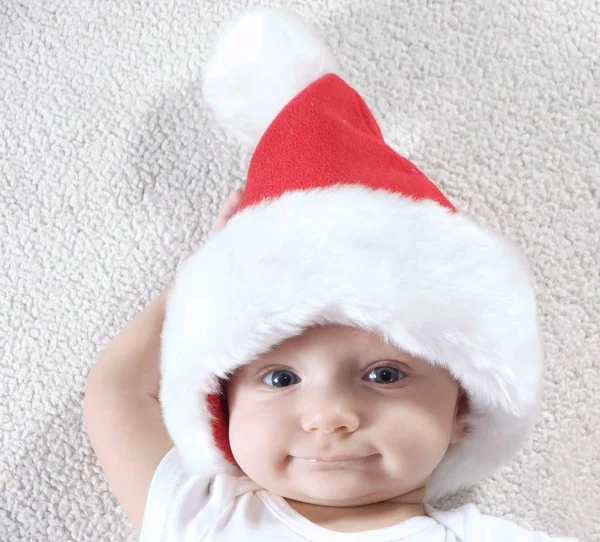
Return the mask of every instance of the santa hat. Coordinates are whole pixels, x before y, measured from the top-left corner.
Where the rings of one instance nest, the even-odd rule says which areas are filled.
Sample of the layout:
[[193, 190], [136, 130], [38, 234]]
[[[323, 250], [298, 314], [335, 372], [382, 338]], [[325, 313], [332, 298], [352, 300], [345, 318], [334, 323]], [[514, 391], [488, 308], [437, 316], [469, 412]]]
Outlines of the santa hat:
[[228, 442], [227, 409], [222, 383], [236, 370], [283, 341], [316, 324], [351, 325], [370, 331], [401, 349], [448, 370], [469, 396], [468, 432], [461, 442], [450, 447], [427, 488], [427, 501], [475, 484], [515, 457], [537, 420], [540, 404], [542, 357], [533, 285], [525, 259], [518, 250], [500, 236], [459, 214], [445, 196], [417, 167], [388, 147], [371, 112], [359, 94], [338, 76], [334, 59], [313, 28], [288, 12], [263, 10], [246, 14], [229, 24], [220, 34], [204, 72], [204, 97], [222, 124], [245, 141], [256, 144], [238, 213], [181, 266], [168, 299], [162, 337], [161, 387], [160, 398], [165, 424], [190, 471], [209, 478], [220, 472], [239, 473]]

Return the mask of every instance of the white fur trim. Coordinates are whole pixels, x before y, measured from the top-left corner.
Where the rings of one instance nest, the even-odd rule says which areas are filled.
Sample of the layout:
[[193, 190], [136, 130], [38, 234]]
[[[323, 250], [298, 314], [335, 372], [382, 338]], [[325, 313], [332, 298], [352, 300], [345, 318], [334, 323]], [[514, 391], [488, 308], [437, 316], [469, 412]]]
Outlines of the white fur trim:
[[338, 185], [331, 188], [289, 192], [275, 200], [244, 209], [182, 265], [168, 300], [162, 339], [162, 377], [161, 400], [166, 427], [193, 472], [210, 476], [227, 465], [215, 450], [204, 401], [215, 385], [215, 376], [221, 378], [286, 339], [319, 322], [353, 325], [375, 332], [404, 350], [447, 368], [461, 383], [471, 400], [471, 434], [451, 450], [436, 471], [427, 492], [430, 500], [478, 482], [514, 457], [537, 419], [541, 389], [542, 355], [533, 287], [526, 262], [519, 251], [499, 236], [429, 200], [416, 201], [382, 190], [374, 191], [359, 185]]
[[283, 10], [275, 9], [260, 9], [245, 14], [226, 24], [217, 38], [205, 67], [203, 79], [203, 93], [205, 101], [213, 110], [219, 122], [244, 142], [256, 144], [279, 112], [298, 94], [311, 83], [323, 75], [338, 72], [335, 59], [315, 28], [294, 14]]

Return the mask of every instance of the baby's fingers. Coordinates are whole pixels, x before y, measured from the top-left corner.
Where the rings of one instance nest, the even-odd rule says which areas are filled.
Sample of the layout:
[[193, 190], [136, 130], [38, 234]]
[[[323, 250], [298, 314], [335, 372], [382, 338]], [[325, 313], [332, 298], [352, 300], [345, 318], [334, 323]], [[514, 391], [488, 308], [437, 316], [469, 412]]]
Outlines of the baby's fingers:
[[234, 190], [229, 196], [218, 213], [213, 227], [213, 231], [217, 231], [223, 228], [229, 220], [237, 211], [243, 194], [243, 190]]

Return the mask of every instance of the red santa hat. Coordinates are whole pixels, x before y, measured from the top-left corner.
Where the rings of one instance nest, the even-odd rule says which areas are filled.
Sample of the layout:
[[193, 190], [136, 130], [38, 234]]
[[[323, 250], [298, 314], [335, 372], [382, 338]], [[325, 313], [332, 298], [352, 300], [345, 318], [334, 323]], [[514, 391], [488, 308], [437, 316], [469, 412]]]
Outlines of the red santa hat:
[[378, 124], [360, 95], [338, 76], [335, 60], [314, 29], [291, 13], [263, 9], [240, 16], [221, 31], [204, 73], [204, 97], [222, 124], [243, 140], [256, 145], [238, 213], [180, 267], [167, 302], [162, 339], [161, 386], [160, 398], [166, 427], [190, 470], [201, 476], [238, 471], [228, 443], [227, 410], [222, 383], [241, 366], [314, 324], [352, 325], [378, 334], [384, 341], [448, 370], [469, 396], [468, 433], [461, 442], [450, 447], [427, 488], [427, 501], [475, 484], [515, 457], [535, 423], [540, 407], [542, 356], [533, 285], [525, 258], [507, 240], [459, 214], [440, 190], [414, 165], [384, 143]]

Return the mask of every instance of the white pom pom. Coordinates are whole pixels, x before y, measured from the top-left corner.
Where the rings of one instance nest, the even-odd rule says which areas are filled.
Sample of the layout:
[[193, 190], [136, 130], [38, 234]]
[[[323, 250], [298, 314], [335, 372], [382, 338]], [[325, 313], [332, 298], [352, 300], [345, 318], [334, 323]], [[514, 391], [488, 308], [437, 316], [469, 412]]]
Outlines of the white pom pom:
[[204, 99], [213, 110], [219, 122], [229, 131], [246, 143], [256, 144], [279, 112], [299, 93], [311, 83], [323, 75], [337, 72], [337, 62], [315, 28], [294, 14], [283, 10], [258, 10], [245, 14], [225, 25], [217, 39], [204, 70], [203, 91]]

